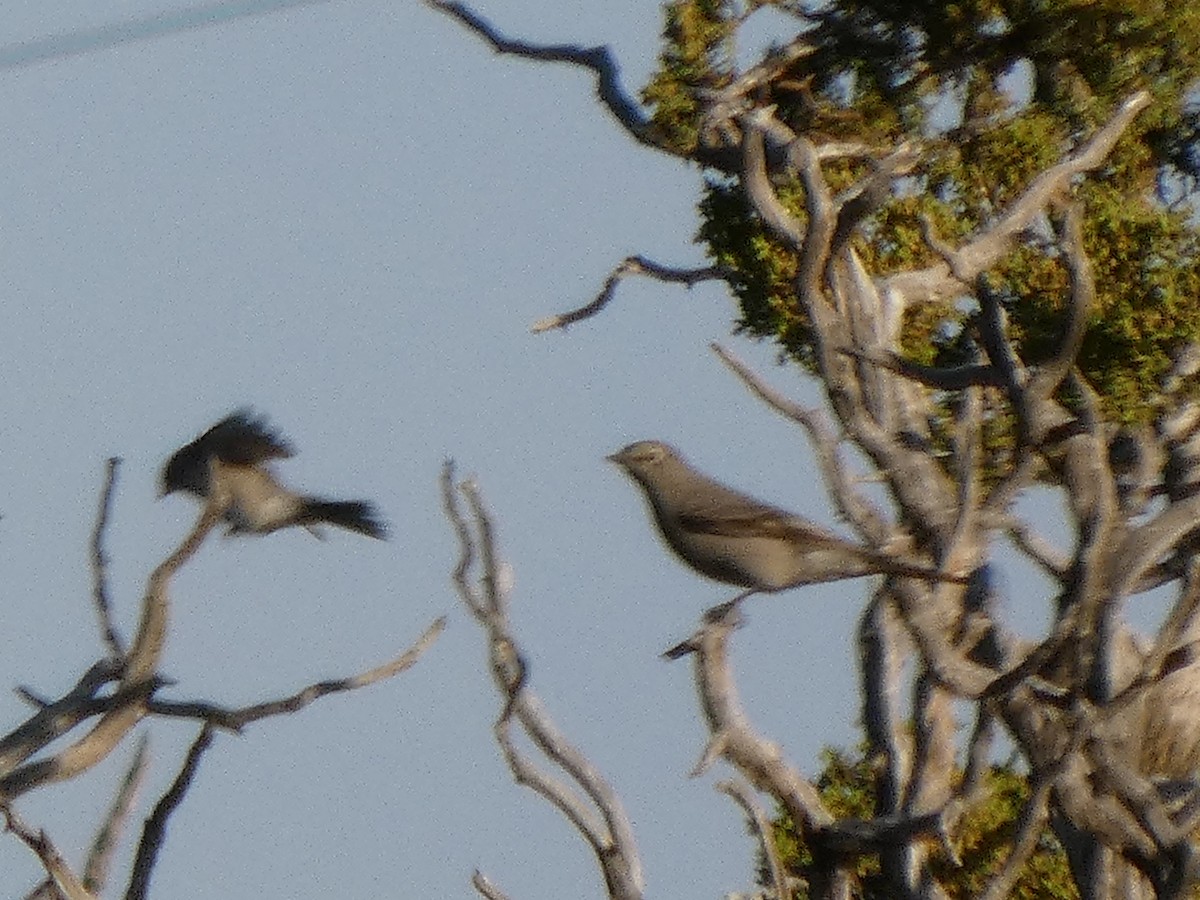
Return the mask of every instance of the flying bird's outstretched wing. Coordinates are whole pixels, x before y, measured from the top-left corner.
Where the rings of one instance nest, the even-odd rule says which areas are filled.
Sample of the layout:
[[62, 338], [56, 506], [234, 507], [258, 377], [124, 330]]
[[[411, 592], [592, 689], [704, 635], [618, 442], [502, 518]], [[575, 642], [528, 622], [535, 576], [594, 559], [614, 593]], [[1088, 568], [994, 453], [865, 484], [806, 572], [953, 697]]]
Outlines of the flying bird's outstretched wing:
[[268, 426], [264, 416], [256, 416], [246, 408], [233, 413], [213, 426], [179, 452], [195, 447], [202, 455], [215, 457], [223, 462], [241, 465], [251, 465], [275, 458], [288, 458], [294, 456], [294, 450], [288, 441]]
[[254, 466], [275, 458], [287, 458], [294, 454], [293, 448], [283, 437], [268, 426], [264, 417], [257, 416], [247, 409], [241, 409], [221, 420], [198, 437], [175, 452], [165, 465], [161, 476], [160, 489], [162, 496], [182, 489], [202, 497], [208, 494], [210, 461], [214, 459], [230, 465]]

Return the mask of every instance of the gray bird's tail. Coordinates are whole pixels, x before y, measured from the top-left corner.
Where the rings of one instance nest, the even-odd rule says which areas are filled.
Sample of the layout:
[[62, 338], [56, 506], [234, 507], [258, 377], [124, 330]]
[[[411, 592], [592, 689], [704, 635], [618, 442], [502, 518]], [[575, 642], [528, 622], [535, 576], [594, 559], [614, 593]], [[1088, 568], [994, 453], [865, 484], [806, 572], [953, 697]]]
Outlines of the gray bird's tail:
[[876, 558], [880, 571], [884, 574], [930, 581], [937, 581], [961, 584], [970, 584], [971, 576], [945, 572], [922, 566], [911, 565], [884, 555], [878, 555]]
[[310, 497], [305, 499], [303, 512], [298, 518], [298, 524], [309, 526], [325, 523], [353, 531], [378, 539], [385, 539], [387, 535], [387, 527], [372, 504], [364, 501], [331, 501]]

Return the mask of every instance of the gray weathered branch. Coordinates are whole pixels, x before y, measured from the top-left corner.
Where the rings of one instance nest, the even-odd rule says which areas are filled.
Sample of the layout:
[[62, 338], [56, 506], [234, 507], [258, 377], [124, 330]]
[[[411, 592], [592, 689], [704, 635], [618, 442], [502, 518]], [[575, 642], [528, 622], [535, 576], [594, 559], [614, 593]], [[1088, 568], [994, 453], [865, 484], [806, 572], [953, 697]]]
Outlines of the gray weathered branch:
[[[531, 788], [559, 810], [591, 847], [613, 900], [641, 900], [644, 888], [641, 866], [632, 827], [619, 797], [603, 775], [554, 723], [528, 683], [528, 669], [508, 619], [509, 574], [498, 558], [491, 520], [476, 486], [470, 481], [455, 485], [452, 463], [443, 468], [442, 491], [446, 513], [460, 541], [461, 555], [452, 578], [461, 600], [486, 633], [493, 680], [504, 706], [492, 730], [516, 781]], [[517, 746], [513, 730], [519, 730], [533, 743], [547, 764], [567, 776], [562, 779]], [[474, 886], [486, 896], [490, 896], [480, 884], [491, 885], [479, 875]], [[466, 511], [461, 510], [458, 493], [466, 499]]]

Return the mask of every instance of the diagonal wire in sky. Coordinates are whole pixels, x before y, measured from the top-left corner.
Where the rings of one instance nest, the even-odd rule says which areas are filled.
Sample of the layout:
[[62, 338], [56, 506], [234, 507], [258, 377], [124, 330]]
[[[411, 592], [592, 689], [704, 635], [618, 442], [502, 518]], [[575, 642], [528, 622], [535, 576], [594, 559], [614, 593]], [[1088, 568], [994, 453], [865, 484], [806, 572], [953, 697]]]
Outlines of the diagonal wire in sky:
[[134, 18], [112, 24], [69, 32], [0, 47], [0, 70], [20, 68], [51, 60], [86, 54], [130, 43], [191, 30], [215, 26], [239, 19], [265, 15], [293, 8], [330, 2], [330, 0], [218, 0], [206, 4]]

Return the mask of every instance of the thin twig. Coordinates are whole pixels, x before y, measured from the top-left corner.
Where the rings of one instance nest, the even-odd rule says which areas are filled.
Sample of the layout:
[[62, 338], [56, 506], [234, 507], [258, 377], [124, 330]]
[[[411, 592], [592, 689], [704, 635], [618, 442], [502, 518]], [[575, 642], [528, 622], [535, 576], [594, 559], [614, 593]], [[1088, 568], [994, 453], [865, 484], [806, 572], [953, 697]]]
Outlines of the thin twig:
[[508, 896], [495, 885], [479, 870], [475, 870], [472, 876], [472, 884], [479, 893], [487, 900], [508, 900]]
[[1068, 205], [1061, 230], [1060, 242], [1070, 277], [1071, 288], [1065, 321], [1061, 326], [1059, 345], [1050, 359], [1042, 363], [1026, 388], [1030, 398], [1036, 401], [1049, 397], [1068, 375], [1075, 363], [1086, 333], [1090, 315], [1096, 304], [1095, 286], [1090, 263], [1083, 245], [1082, 223], [1083, 213], [1078, 202]]
[[229, 708], [203, 702], [186, 702], [152, 699], [148, 705], [149, 713], [172, 718], [185, 718], [203, 721], [211, 727], [240, 733], [247, 725], [265, 718], [296, 712], [317, 700], [330, 694], [360, 689], [392, 677], [410, 668], [433, 643], [446, 627], [446, 616], [436, 619], [416, 641], [398, 657], [379, 666], [353, 676], [311, 684], [287, 697], [239, 708]]
[[1049, 817], [1048, 804], [1052, 780], [1036, 780], [1032, 793], [1025, 803], [1018, 819], [1018, 828], [1010, 850], [1002, 868], [989, 882], [980, 900], [1002, 900], [1009, 895], [1024, 866], [1038, 845], [1044, 827]]
[[838, 439], [817, 411], [805, 408], [772, 387], [732, 352], [714, 342], [709, 347], [753, 394], [785, 418], [801, 426], [807, 433], [823, 477], [838, 511], [859, 533], [873, 540], [879, 540], [885, 527], [883, 515], [866, 497], [857, 491], [838, 451]]
[[789, 896], [787, 885], [787, 874], [781, 860], [773, 835], [773, 828], [765, 812], [755, 798], [749, 785], [740, 779], [718, 781], [715, 787], [738, 803], [745, 812], [762, 848], [777, 900], [786, 900]]
[[93, 577], [93, 599], [99, 619], [103, 638], [114, 658], [123, 658], [125, 652], [123, 643], [113, 621], [108, 588], [108, 559], [103, 542], [111, 511], [118, 471], [121, 461], [119, 457], [111, 457], [107, 462], [105, 479], [91, 542], [91, 558]]
[[928, 366], [910, 361], [892, 351], [878, 350], [862, 350], [850, 347], [837, 347], [839, 353], [902, 376], [923, 386], [942, 391], [956, 392], [973, 387], [994, 387], [1000, 385], [1000, 378], [993, 366], [982, 364], [974, 364], [951, 367]]
[[689, 268], [669, 267], [652, 261], [640, 255], [627, 257], [612, 272], [606, 280], [600, 293], [593, 301], [577, 309], [538, 320], [531, 328], [533, 334], [558, 329], [565, 330], [568, 326], [597, 314], [612, 300], [619, 282], [629, 275], [640, 275], [667, 283], [683, 284], [689, 289], [702, 282], [710, 280], [729, 280], [733, 274], [731, 270], [720, 266]]
[[22, 822], [8, 804], [0, 804], [0, 812], [4, 815], [6, 829], [15, 835], [37, 855], [46, 871], [65, 900], [96, 900], [96, 896], [89, 892], [71, 870], [53, 843], [43, 830], [36, 833]]
[[88, 734], [52, 757], [30, 763], [5, 774], [0, 780], [0, 798], [11, 800], [45, 783], [67, 780], [78, 776], [103, 760], [146, 713], [148, 696], [158, 687], [156, 668], [165, 644], [170, 605], [168, 591], [171, 577], [194, 555], [220, 519], [224, 510], [220, 501], [210, 497], [194, 527], [176, 549], [151, 574], [143, 601], [138, 632], [125, 660], [119, 688], [120, 702], [110, 708]]
[[108, 875], [121, 833], [129, 817], [147, 769], [148, 736], [143, 735], [137, 746], [134, 756], [115, 798], [92, 844], [84, 869], [83, 883], [88, 890], [99, 895], [104, 889], [108, 880]]
[[1012, 519], [1008, 527], [1008, 535], [1015, 548], [1023, 553], [1036, 563], [1048, 574], [1060, 582], [1065, 581], [1069, 573], [1071, 561], [1068, 555], [1054, 546], [1046, 539], [1035, 531], [1030, 523]]
[[127, 900], [144, 900], [165, 834], [169, 818], [182, 802], [193, 780], [202, 757], [213, 741], [214, 733], [212, 726], [205, 724], [190, 748], [184, 763], [171, 786], [156, 805], [152, 814], [146, 821], [132, 870], [130, 884], [125, 896]]
[[672, 151], [656, 139], [648, 117], [637, 102], [625, 90], [620, 82], [619, 67], [609, 48], [604, 46], [588, 48], [567, 44], [536, 44], [507, 37], [499, 32], [491, 23], [462, 3], [449, 0], [425, 0], [427, 6], [447, 14], [487, 41], [497, 53], [545, 62], [565, 63], [591, 70], [595, 74], [597, 91], [603, 104], [633, 138], [644, 145], [666, 152]]

